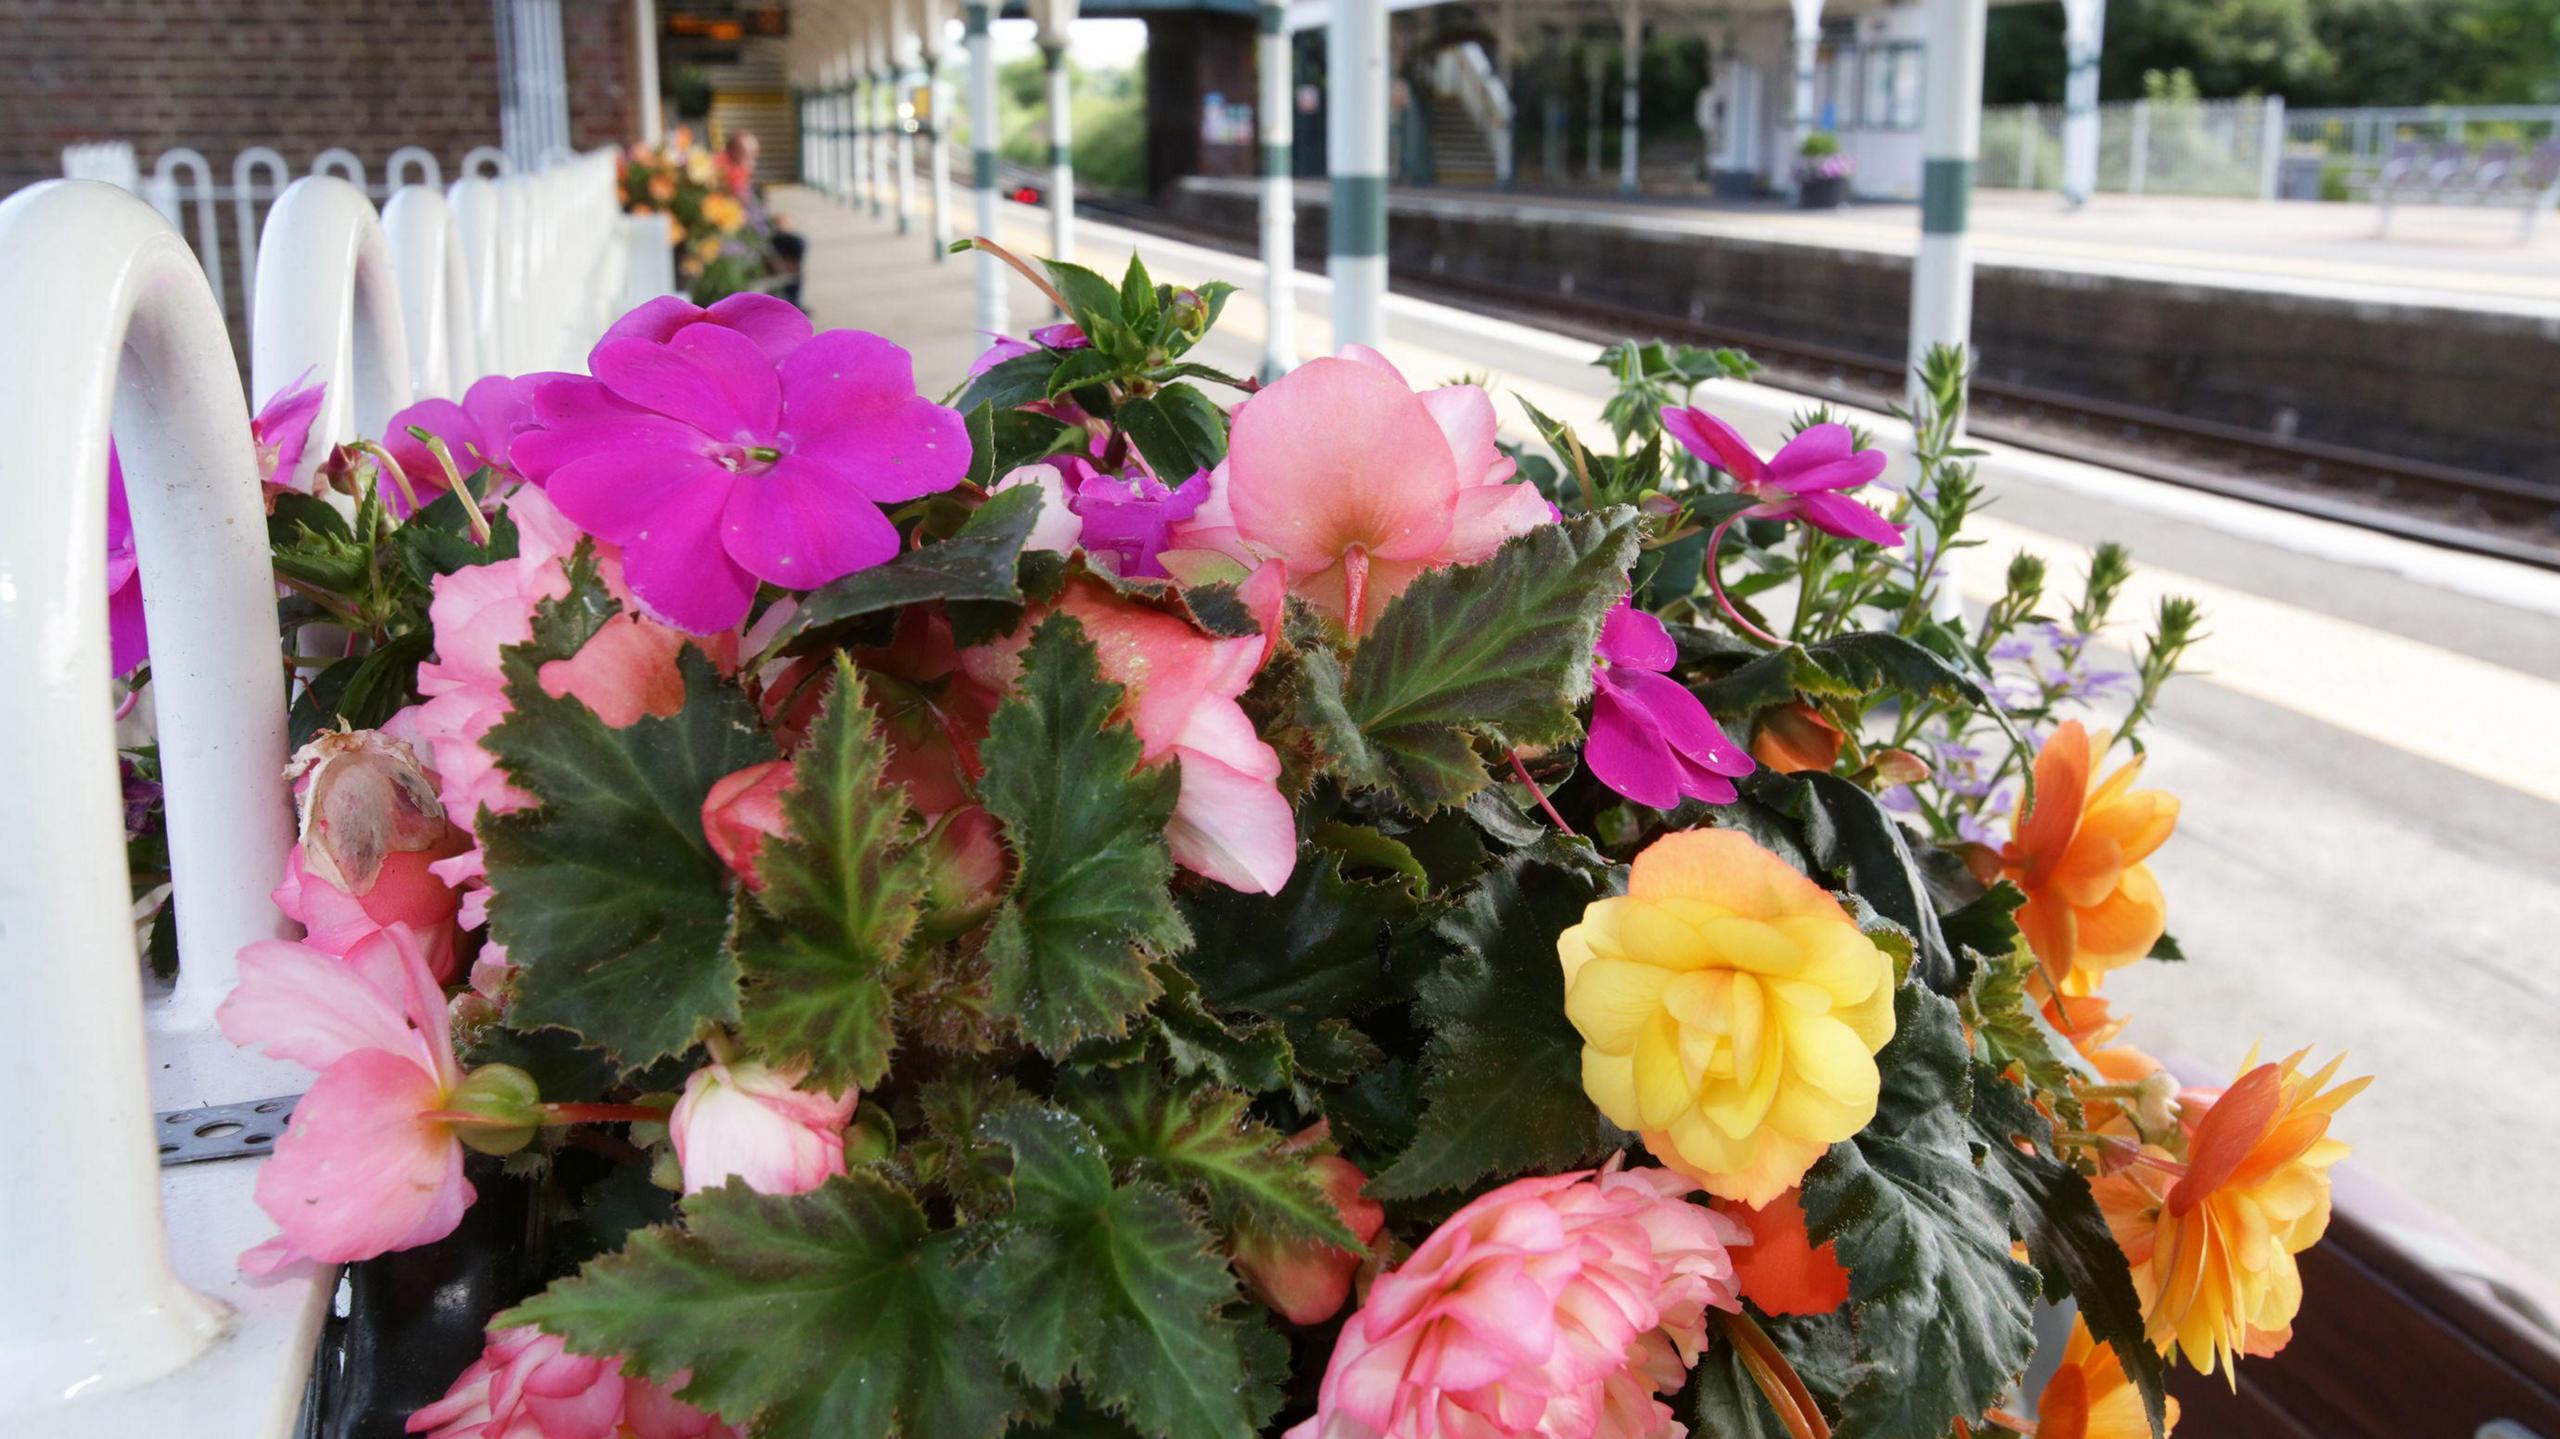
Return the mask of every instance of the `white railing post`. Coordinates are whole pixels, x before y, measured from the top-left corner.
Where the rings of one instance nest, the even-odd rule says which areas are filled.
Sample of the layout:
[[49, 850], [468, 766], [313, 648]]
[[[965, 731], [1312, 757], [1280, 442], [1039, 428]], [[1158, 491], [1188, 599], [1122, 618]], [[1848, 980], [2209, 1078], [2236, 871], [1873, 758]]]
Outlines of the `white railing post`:
[[381, 215], [394, 263], [417, 395], [457, 399], [479, 375], [473, 346], [474, 332], [469, 277], [452, 211], [439, 189], [405, 185], [392, 196]]
[[[360, 437], [379, 438], [392, 415], [415, 398], [396, 273], [389, 245], [372, 204], [353, 186], [326, 176], [309, 176], [287, 188], [268, 215], [262, 243], [261, 282], [250, 329], [251, 393], [270, 396], [309, 369], [328, 389], [303, 456], [301, 482], [332, 446]], [[220, 993], [201, 1000], [208, 1012]], [[182, 971], [181, 996], [188, 987]]]
[[2278, 197], [2282, 159], [2285, 148], [2285, 103], [2282, 95], [2270, 95], [2262, 102], [2261, 120], [2259, 195], [2262, 200], [2272, 200]]
[[[0, 835], [0, 926], [11, 960], [0, 968], [0, 1006], [25, 1019], [0, 1062], [0, 1232], [9, 1235], [12, 1301], [0, 1308], [0, 1412], [28, 1419], [78, 1401], [97, 1405], [180, 1368], [224, 1338], [224, 1310], [177, 1279], [164, 1226], [154, 1113], [178, 1093], [198, 1104], [215, 1068], [258, 1086], [223, 1099], [282, 1093], [269, 1060], [177, 1072], [164, 1055], [146, 1069], [144, 1007], [130, 911], [106, 657], [104, 513], [111, 424], [124, 467], [154, 642], [153, 680], [183, 970], [177, 998], [156, 1017], [165, 1031], [202, 1035], [241, 945], [285, 931], [268, 897], [292, 834], [280, 769], [286, 757], [283, 691], [259, 480], [224, 320], [193, 254], [145, 205], [107, 186], [64, 181], [29, 187], [0, 206], [0, 334], [44, 340], [0, 345], [0, 422], [17, 438], [0, 452], [0, 497], [13, 516], [0, 533], [0, 692], [10, 696], [0, 787], [25, 822]], [[111, 1432], [57, 1419], [10, 1432]], [[205, 1267], [227, 1275], [230, 1254]]]

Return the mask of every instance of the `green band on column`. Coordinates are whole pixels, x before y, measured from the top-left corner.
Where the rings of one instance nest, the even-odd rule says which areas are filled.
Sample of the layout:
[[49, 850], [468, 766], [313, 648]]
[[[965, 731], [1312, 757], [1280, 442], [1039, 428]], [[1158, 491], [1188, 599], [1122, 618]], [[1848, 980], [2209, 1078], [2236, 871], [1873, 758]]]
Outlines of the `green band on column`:
[[1332, 177], [1329, 222], [1329, 250], [1332, 255], [1347, 258], [1380, 257], [1387, 252], [1386, 178], [1373, 175], [1336, 175]]
[[1293, 172], [1292, 145], [1264, 142], [1261, 146], [1261, 174], [1267, 178], [1288, 178]]
[[1258, 25], [1260, 34], [1274, 36], [1284, 34], [1286, 29], [1286, 8], [1278, 5], [1262, 5], [1258, 11]]
[[971, 38], [983, 37], [989, 33], [989, 8], [982, 4], [971, 4], [965, 7], [964, 35]]
[[1053, 168], [1072, 166], [1072, 148], [1070, 144], [1053, 142], [1049, 148], [1049, 163]]
[[973, 181], [976, 188], [983, 190], [993, 189], [996, 183], [997, 157], [993, 152], [981, 149], [973, 151]]
[[1039, 44], [1043, 57], [1044, 70], [1057, 71], [1065, 66], [1067, 55], [1065, 45], [1044, 40]]
[[1924, 162], [1922, 208], [1922, 230], [1924, 234], [1962, 234], [1967, 228], [1970, 195], [1973, 187], [1974, 161], [1955, 159], [1929, 159]]

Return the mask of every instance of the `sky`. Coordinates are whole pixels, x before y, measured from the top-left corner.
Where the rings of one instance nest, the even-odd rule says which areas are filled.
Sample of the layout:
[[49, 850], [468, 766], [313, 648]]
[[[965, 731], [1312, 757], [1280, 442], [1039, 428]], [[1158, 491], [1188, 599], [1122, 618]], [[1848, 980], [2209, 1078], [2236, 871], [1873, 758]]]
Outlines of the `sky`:
[[[1092, 19], [1075, 21], [1070, 31], [1069, 53], [1076, 63], [1088, 69], [1129, 68], [1138, 64], [1146, 47], [1146, 22], [1135, 19]], [[1036, 26], [1029, 19], [997, 19], [990, 29], [999, 63], [1036, 54]]]

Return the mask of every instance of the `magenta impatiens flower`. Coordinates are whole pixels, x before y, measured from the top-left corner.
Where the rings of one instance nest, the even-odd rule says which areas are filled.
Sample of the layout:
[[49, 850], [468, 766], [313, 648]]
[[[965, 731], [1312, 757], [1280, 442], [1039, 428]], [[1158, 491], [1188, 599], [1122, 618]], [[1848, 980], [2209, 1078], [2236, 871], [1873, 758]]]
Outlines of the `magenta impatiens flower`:
[[1738, 795], [1732, 780], [1753, 773], [1755, 761], [1723, 732], [1701, 701], [1667, 674], [1676, 660], [1676, 647], [1659, 619], [1622, 599], [1605, 620], [1595, 652], [1593, 712], [1583, 756], [1594, 777], [1625, 798], [1658, 809], [1672, 809], [1686, 797], [1716, 804], [1732, 803]]
[[644, 606], [679, 628], [701, 635], [733, 627], [747, 615], [759, 580], [802, 592], [894, 557], [902, 539], [881, 508], [949, 488], [966, 476], [971, 450], [962, 416], [917, 394], [909, 352], [874, 334], [839, 329], [795, 345], [777, 360], [766, 347], [777, 333], [751, 334], [714, 317], [679, 327], [664, 343], [636, 334], [607, 335], [589, 358], [594, 378], [561, 377], [536, 388], [535, 427], [516, 436], [511, 455], [526, 478], [543, 486], [560, 511], [587, 532], [621, 547], [628, 587]]
[[1110, 557], [1104, 567], [1125, 578], [1169, 578], [1159, 557], [1171, 544], [1174, 527], [1192, 519], [1212, 495], [1211, 472], [1202, 469], [1174, 487], [1143, 471], [1125, 478], [1104, 473], [1087, 459], [1071, 454], [1016, 469], [995, 482], [997, 491], [1028, 483], [1043, 491], [1043, 513], [1028, 542], [1031, 547], [1071, 552], [1079, 547], [1092, 555]]
[[704, 308], [678, 295], [660, 296], [622, 315], [605, 333], [603, 340], [634, 338], [665, 343], [689, 325], [707, 323], [738, 331], [776, 363], [814, 335], [812, 323], [803, 310], [773, 295], [750, 292], [730, 296]]
[[[511, 452], [514, 436], [532, 422], [531, 398], [539, 384], [563, 375], [533, 375], [522, 377], [488, 376], [473, 384], [460, 402], [439, 398], [420, 400], [391, 417], [383, 442], [398, 464], [422, 505], [448, 487], [445, 471], [426, 445], [409, 432], [415, 426], [443, 440], [457, 468], [467, 480], [481, 466], [491, 467], [501, 478], [518, 479]], [[386, 485], [382, 497], [396, 515], [405, 518], [410, 507], [397, 486]]]
[[250, 428], [262, 480], [270, 496], [279, 491], [304, 489], [298, 478], [311, 431], [326, 395], [326, 385], [312, 382], [312, 369], [307, 369], [272, 396], [251, 420]]
[[119, 457], [110, 444], [106, 527], [109, 628], [112, 673], [119, 677], [130, 674], [149, 658], [143, 596], [134, 533]]
[[1853, 431], [1838, 422], [1807, 426], [1765, 462], [1733, 428], [1701, 409], [1665, 407], [1660, 414], [1665, 429], [1694, 455], [1731, 475], [1737, 490], [1760, 501], [1741, 518], [1797, 518], [1836, 536], [1882, 544], [1899, 544], [1903, 532], [1864, 504], [1837, 493], [1872, 481], [1886, 468], [1887, 458], [1882, 451], [1856, 449]]

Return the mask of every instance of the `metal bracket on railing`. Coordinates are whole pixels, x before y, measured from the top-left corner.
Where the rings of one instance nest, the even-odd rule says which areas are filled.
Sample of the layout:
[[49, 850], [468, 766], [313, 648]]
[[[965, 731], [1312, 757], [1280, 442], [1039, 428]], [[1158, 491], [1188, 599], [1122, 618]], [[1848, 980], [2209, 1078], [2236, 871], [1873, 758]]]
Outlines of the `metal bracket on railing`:
[[158, 1113], [158, 1155], [161, 1168], [218, 1160], [262, 1156], [270, 1153], [301, 1095], [285, 1096]]

